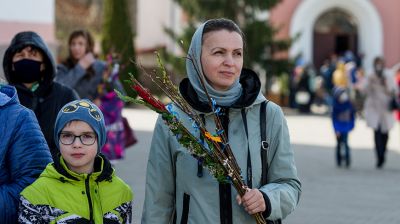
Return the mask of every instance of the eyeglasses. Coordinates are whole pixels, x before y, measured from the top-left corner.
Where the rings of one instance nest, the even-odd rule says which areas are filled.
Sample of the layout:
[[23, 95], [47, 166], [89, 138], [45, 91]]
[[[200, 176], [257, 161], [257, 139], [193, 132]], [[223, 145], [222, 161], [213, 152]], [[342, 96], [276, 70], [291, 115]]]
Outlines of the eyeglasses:
[[64, 145], [70, 145], [74, 143], [76, 138], [79, 138], [82, 144], [88, 146], [92, 145], [95, 143], [96, 139], [96, 135], [93, 133], [87, 133], [77, 136], [71, 133], [61, 133], [59, 138], [60, 142]]

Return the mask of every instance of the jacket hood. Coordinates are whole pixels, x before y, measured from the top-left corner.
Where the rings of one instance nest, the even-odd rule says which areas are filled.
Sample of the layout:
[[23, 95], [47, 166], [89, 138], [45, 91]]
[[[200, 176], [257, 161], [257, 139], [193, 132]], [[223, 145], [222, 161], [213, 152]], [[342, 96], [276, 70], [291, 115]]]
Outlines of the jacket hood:
[[[45, 171], [40, 175], [42, 176], [51, 178], [58, 179], [62, 182], [78, 181], [82, 181], [86, 178], [87, 174], [78, 174], [70, 170], [69, 169], [61, 155], [59, 153], [59, 160], [55, 160], [54, 163], [49, 164]], [[94, 168], [94, 172], [90, 176], [95, 179], [96, 182], [100, 182], [105, 180], [110, 181], [114, 173], [114, 169], [112, 168], [111, 164], [107, 158], [104, 155], [100, 154], [95, 158]]]
[[13, 77], [12, 64], [12, 58], [17, 51], [27, 46], [33, 46], [41, 50], [44, 58], [43, 63], [45, 63], [45, 68], [46, 66], [43, 83], [48, 84], [52, 83], [56, 72], [55, 62], [51, 53], [48, 47], [40, 36], [34, 32], [30, 31], [24, 31], [26, 32], [21, 32], [15, 35], [6, 51], [4, 55], [3, 64], [3, 68], [5, 76], [7, 80], [10, 84], [17, 84]]
[[[261, 87], [261, 83], [256, 73], [249, 69], [243, 68], [241, 72], [240, 79], [239, 81], [242, 86], [242, 93], [238, 99], [229, 107], [232, 108], [239, 108], [248, 107], [254, 104], [258, 104], [265, 100], [265, 98], [260, 91]], [[179, 90], [184, 99], [195, 109], [203, 113], [207, 113], [212, 111], [208, 104], [209, 103], [204, 103], [199, 100], [197, 94], [195, 90], [191, 84], [188, 78], [182, 80], [179, 86]]]
[[19, 103], [19, 102], [16, 89], [13, 87], [8, 85], [4, 85], [0, 84], [0, 107], [7, 106], [5, 105], [15, 104]]

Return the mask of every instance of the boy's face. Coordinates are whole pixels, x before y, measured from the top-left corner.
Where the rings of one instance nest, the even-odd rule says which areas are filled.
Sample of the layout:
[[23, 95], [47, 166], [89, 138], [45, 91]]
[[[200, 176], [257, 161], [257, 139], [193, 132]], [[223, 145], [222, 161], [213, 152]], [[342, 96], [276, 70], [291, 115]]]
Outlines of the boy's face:
[[[69, 169], [77, 173], [93, 173], [94, 162], [97, 152], [98, 147], [96, 134], [90, 126], [86, 122], [80, 121], [70, 121], [62, 130], [60, 134], [60, 151]], [[74, 138], [71, 144], [62, 144], [65, 143], [70, 143], [72, 138]]]
[[[16, 52], [13, 57], [12, 60], [13, 63], [24, 59], [28, 59], [40, 62], [43, 62], [44, 59], [43, 54], [38, 50], [37, 49], [30, 46], [26, 46], [26, 47]], [[41, 64], [41, 69], [39, 70], [43, 71], [45, 68], [45, 67], [44, 63]]]

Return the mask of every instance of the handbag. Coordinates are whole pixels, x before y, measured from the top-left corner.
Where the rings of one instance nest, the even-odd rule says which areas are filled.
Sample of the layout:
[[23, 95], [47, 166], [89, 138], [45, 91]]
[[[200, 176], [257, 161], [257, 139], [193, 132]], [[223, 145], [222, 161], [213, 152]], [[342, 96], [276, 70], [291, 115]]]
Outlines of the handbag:
[[400, 104], [398, 99], [394, 96], [392, 96], [389, 103], [389, 107], [390, 111], [396, 110], [400, 109]]
[[122, 117], [122, 119], [124, 130], [124, 136], [125, 148], [131, 147], [132, 146], [136, 144], [138, 140], [137, 139], [135, 134], [134, 131], [129, 124], [129, 123], [126, 117]]
[[309, 93], [306, 91], [305, 91], [299, 90], [301, 91], [297, 91], [295, 95], [295, 101], [297, 104], [304, 105], [308, 104], [310, 100], [310, 93]]

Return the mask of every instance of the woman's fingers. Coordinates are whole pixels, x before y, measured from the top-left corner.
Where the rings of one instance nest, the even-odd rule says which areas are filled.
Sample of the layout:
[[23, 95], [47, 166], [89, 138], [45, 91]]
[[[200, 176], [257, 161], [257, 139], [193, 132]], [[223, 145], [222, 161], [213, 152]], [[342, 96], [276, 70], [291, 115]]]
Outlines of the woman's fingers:
[[254, 214], [256, 213], [265, 211], [265, 202], [262, 193], [257, 189], [251, 189], [250, 191], [246, 192], [244, 196], [242, 197], [238, 196], [236, 199], [239, 205], [242, 204], [246, 211], [250, 214]]

